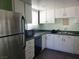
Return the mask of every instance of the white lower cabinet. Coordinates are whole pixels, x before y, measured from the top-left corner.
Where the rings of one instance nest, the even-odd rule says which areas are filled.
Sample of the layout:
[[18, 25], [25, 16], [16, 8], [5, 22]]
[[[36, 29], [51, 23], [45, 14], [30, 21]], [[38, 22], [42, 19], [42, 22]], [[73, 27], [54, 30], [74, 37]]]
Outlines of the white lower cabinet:
[[25, 55], [26, 59], [33, 59], [34, 57], [34, 39], [27, 41], [26, 42]]
[[46, 37], [47, 35], [46, 42], [46, 48], [53, 49], [55, 49], [55, 35], [47, 34]]
[[62, 35], [57, 35], [51, 34], [47, 34], [46, 37], [47, 37], [46, 40], [46, 48], [47, 48], [60, 51], [65, 52], [76, 54], [79, 54], [79, 37], [78, 36], [74, 36]]
[[75, 54], [79, 54], [79, 36], [75, 36], [74, 39], [74, 52]]
[[72, 53], [74, 53], [74, 38], [73, 40], [74, 36], [68, 36], [62, 35], [62, 49], [63, 47], [62, 51]]
[[47, 34], [46, 44], [46, 48], [53, 49], [54, 50], [58, 50], [62, 51], [62, 47], [61, 44], [62, 46], [61, 36], [59, 35]]

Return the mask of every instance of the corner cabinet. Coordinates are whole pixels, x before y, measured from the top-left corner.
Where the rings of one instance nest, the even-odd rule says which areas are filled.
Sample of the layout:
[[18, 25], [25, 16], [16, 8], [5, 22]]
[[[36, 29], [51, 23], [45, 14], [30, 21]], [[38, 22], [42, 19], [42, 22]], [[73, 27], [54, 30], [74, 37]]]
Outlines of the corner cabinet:
[[26, 59], [33, 59], [34, 57], [34, 39], [27, 41], [26, 42], [25, 55]]

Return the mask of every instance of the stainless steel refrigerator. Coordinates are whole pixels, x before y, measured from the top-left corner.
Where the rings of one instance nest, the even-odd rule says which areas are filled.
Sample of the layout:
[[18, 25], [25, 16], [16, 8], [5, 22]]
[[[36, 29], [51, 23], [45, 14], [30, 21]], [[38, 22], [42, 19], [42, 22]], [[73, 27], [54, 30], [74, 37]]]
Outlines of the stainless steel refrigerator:
[[25, 26], [25, 20], [23, 16], [19, 13], [12, 12], [3, 10], [0, 10], [0, 59], [25, 59], [25, 50], [24, 52], [25, 45], [25, 41], [24, 32], [25, 28], [24, 30]]

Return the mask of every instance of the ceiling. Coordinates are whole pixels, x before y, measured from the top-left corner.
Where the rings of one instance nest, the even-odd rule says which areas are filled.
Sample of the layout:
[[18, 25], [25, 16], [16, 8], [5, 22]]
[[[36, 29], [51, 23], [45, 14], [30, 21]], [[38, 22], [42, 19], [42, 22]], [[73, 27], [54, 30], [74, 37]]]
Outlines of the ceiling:
[[39, 9], [48, 8], [57, 8], [64, 7], [77, 6], [79, 5], [79, 0], [32, 0], [32, 6]]

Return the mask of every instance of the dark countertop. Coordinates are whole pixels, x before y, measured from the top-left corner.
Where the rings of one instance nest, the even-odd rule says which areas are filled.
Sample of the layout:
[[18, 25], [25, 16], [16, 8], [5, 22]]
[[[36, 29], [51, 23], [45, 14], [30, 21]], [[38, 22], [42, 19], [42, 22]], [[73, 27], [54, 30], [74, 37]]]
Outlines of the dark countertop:
[[56, 33], [52, 33], [51, 30], [37, 30], [35, 33], [35, 35], [38, 35], [49, 34], [62, 35], [75, 36], [79, 36], [79, 31], [64, 31], [60, 30], [60, 31]]
[[66, 34], [68, 33], [57, 33], [45, 32], [37, 32], [37, 34], [36, 32], [34, 36], [38, 36], [46, 34], [50, 34], [61, 35], [73, 36], [79, 36], [79, 34], [74, 34], [70, 33]]
[[26, 42], [27, 41], [31, 40], [38, 36], [41, 36], [45, 34], [50, 34], [61, 35], [74, 36], [79, 36], [79, 32], [75, 31], [77, 32], [73, 31], [75, 32], [69, 31], [60, 31], [57, 33], [51, 33], [51, 31], [49, 30], [44, 30], [46, 31], [42, 30], [44, 31], [40, 30], [36, 30], [34, 36], [32, 37], [26, 38]]

